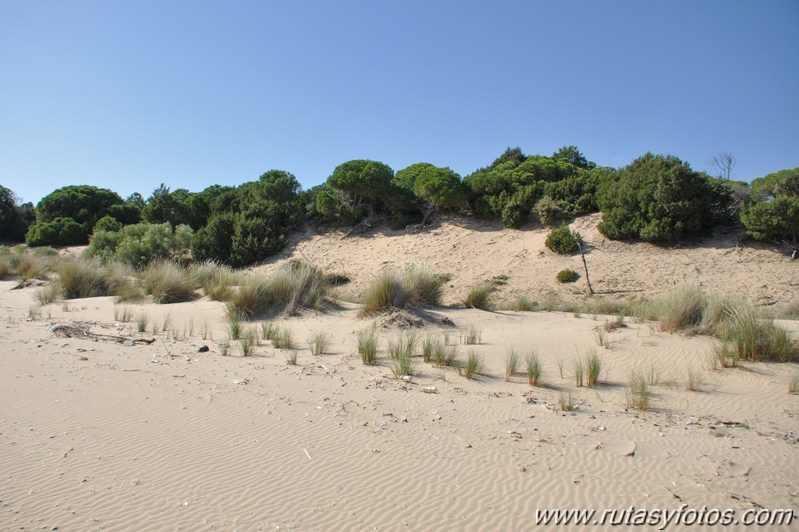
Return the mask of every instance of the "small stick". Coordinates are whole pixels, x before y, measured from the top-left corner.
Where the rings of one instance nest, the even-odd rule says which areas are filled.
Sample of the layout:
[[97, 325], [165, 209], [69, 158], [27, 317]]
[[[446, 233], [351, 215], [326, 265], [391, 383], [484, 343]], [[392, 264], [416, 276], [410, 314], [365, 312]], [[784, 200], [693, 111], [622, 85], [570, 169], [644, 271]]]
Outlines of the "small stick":
[[311, 456], [306, 448], [303, 448], [303, 449], [309, 460], [313, 459], [311, 457]]

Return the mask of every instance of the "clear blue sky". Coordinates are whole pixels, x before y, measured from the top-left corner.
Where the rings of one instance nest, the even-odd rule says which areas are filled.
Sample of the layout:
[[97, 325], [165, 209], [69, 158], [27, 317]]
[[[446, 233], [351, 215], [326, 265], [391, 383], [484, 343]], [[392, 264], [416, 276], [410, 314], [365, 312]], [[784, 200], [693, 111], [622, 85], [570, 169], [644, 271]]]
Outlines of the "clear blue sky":
[[561, 146], [574, 144], [598, 165], [623, 166], [647, 151], [674, 154], [702, 171], [710, 157], [726, 150], [737, 158], [735, 178], [747, 180], [799, 164], [799, 3], [795, 1], [456, 1], [429, 0], [245, 1], [59, 1], [0, 0], [0, 183], [33, 203], [62, 185], [87, 184], [110, 188], [124, 197], [136, 191], [147, 197], [160, 184], [197, 191], [211, 184], [238, 185], [274, 168], [293, 172], [306, 189], [323, 182], [338, 164], [356, 158], [377, 159], [397, 170], [422, 161], [450, 167], [463, 176], [489, 163], [509, 146], [520, 146], [525, 153], [549, 155]]

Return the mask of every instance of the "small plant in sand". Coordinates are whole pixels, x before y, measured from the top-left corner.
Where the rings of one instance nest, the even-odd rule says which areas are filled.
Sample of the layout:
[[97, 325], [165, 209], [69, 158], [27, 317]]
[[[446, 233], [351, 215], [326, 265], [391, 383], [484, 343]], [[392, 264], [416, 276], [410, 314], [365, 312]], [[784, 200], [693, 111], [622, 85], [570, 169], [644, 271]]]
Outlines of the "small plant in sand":
[[279, 328], [273, 323], [268, 321], [262, 322], [261, 331], [262, 337], [267, 340], [273, 341], [276, 334]]
[[656, 385], [660, 384], [661, 380], [661, 376], [660, 372], [656, 366], [650, 365], [648, 368], [646, 376], [647, 376], [647, 381], [649, 385]]
[[585, 374], [585, 369], [583, 361], [575, 358], [574, 365], [574, 372], [575, 384], [578, 388], [584, 386]]
[[527, 378], [529, 386], [539, 386], [541, 382], [541, 375], [542, 371], [540, 359], [537, 351], [533, 350], [527, 354], [525, 358]]
[[414, 376], [414, 366], [413, 359], [409, 356], [402, 355], [396, 358], [393, 358], [391, 362], [391, 370], [393, 375], [398, 379], [405, 375]]
[[788, 389], [789, 393], [794, 394], [799, 393], [799, 370], [796, 370], [790, 378], [789, 383]]
[[149, 323], [149, 318], [146, 312], [142, 311], [137, 315], [136, 319], [136, 323], [137, 331], [141, 333], [145, 332]]
[[602, 363], [600, 357], [596, 354], [592, 354], [587, 359], [585, 365], [587, 372], [587, 384], [590, 388], [598, 383], [601, 375]]
[[476, 345], [481, 343], [481, 332], [479, 328], [473, 325], [469, 329], [467, 332], [461, 334], [461, 341], [466, 345]]
[[713, 364], [714, 369], [717, 367], [725, 368], [738, 367], [741, 361], [737, 350], [727, 342], [721, 342], [713, 346], [713, 353], [714, 357]]
[[229, 341], [222, 341], [224, 342], [220, 342], [219, 346], [220, 348], [220, 352], [222, 356], [227, 356], [229, 355], [230, 343]]
[[560, 410], [566, 412], [570, 412], [574, 410], [576, 406], [574, 397], [571, 392], [562, 392], [560, 396], [559, 404]]
[[133, 316], [133, 312], [131, 308], [127, 306], [115, 306], [114, 311], [114, 320], [123, 323], [131, 321]]
[[241, 337], [239, 341], [241, 350], [242, 356], [250, 356], [258, 342], [258, 335], [257, 331], [250, 329], [245, 332]]
[[612, 331], [626, 326], [624, 322], [625, 317], [623, 313], [618, 315], [616, 319], [611, 321], [605, 321], [603, 325], [603, 329], [607, 332], [612, 332]]
[[59, 298], [60, 294], [60, 290], [58, 284], [53, 283], [43, 288], [38, 289], [34, 294], [34, 299], [42, 306], [50, 304], [54, 302]]
[[228, 329], [228, 336], [230, 340], [236, 340], [240, 339], [242, 333], [243, 327], [243, 315], [236, 313], [232, 313], [228, 315], [229, 321], [227, 331]]
[[505, 361], [505, 381], [510, 381], [511, 379], [518, 371], [520, 363], [520, 357], [518, 352], [515, 349], [511, 348], [506, 352]]
[[749, 362], [755, 362], [763, 360], [781, 362], [787, 362], [799, 360], [799, 345], [790, 336], [786, 330], [774, 325], [772, 321], [758, 319], [752, 307], [740, 305], [728, 310], [728, 317], [721, 335], [723, 340], [729, 343], [731, 348], [739, 360], [745, 360]]
[[288, 365], [297, 365], [298, 357], [298, 352], [295, 350], [290, 350], [285, 354], [286, 361]]
[[39, 318], [41, 314], [41, 307], [37, 305], [31, 305], [28, 310], [28, 317], [29, 319], [34, 320]]
[[458, 346], [447, 344], [446, 340], [437, 339], [434, 343], [431, 358], [432, 364], [437, 367], [459, 367], [460, 363], [458, 359]]
[[496, 284], [489, 282], [483, 282], [476, 285], [472, 286], [463, 301], [464, 307], [486, 310], [491, 310], [490, 296], [496, 291]]
[[530, 299], [525, 296], [520, 296], [511, 304], [511, 310], [518, 311], [528, 311], [528, 312], [536, 310], [538, 307], [538, 303]]
[[379, 343], [378, 334], [374, 328], [360, 330], [357, 337], [358, 351], [364, 365], [373, 365], [377, 357], [378, 341]]
[[626, 393], [627, 399], [627, 406], [633, 408], [640, 410], [647, 410], [650, 404], [651, 394], [647, 380], [643, 374], [639, 371], [634, 371], [631, 376], [629, 387]]
[[320, 355], [326, 352], [329, 346], [329, 339], [327, 335], [323, 332], [316, 332], [311, 335], [308, 341], [311, 351], [314, 356]]
[[594, 339], [598, 346], [608, 348], [610, 347], [608, 338], [605, 333], [602, 329], [596, 329], [594, 332]]
[[423, 337], [421, 346], [422, 350], [423, 361], [426, 363], [430, 363], [432, 360], [433, 353], [437, 339], [435, 336], [429, 334]]
[[482, 358], [479, 354], [471, 350], [467, 355], [467, 359], [462, 369], [463, 374], [466, 378], [471, 380], [476, 376], [484, 374], [484, 366]]
[[161, 325], [161, 330], [165, 332], [169, 331], [172, 326], [172, 322], [170, 314], [166, 313], [163, 317]]
[[693, 367], [689, 367], [686, 372], [686, 376], [685, 389], [691, 391], [700, 391], [701, 387], [704, 382], [703, 376], [699, 370]]
[[571, 269], [565, 269], [558, 272], [556, 276], [557, 281], [562, 284], [570, 283], [574, 283], [578, 280], [580, 276], [577, 272]]
[[273, 337], [272, 342], [273, 346], [277, 349], [293, 349], [294, 345], [293, 334], [291, 330], [285, 327], [279, 327]]
[[390, 358], [395, 359], [405, 357], [409, 358], [413, 356], [417, 341], [416, 333], [409, 332], [402, 335], [387, 339], [387, 348]]

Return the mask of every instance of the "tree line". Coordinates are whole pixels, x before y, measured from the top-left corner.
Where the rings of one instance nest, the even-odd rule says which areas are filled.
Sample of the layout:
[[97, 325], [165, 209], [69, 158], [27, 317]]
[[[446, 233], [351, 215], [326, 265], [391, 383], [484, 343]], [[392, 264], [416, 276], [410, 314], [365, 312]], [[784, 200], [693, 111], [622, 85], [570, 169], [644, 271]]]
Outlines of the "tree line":
[[125, 200], [112, 190], [86, 185], [65, 186], [50, 193], [36, 205], [20, 204], [12, 191], [0, 185], [0, 239], [25, 242], [32, 246], [90, 244], [89, 253], [105, 260], [115, 258], [139, 266], [156, 257], [190, 255], [193, 260], [212, 260], [241, 267], [274, 254], [285, 247], [289, 234], [307, 221], [350, 226], [381, 218], [393, 229], [429, 222], [437, 213], [448, 212], [501, 221], [505, 227], [519, 228], [531, 222], [555, 227], [577, 216], [600, 211], [603, 216], [598, 229], [610, 239], [671, 243], [700, 236], [719, 224], [743, 223], [745, 235], [758, 240], [796, 242], [799, 238], [799, 168], [783, 170], [754, 180], [751, 184], [731, 179], [732, 155], [713, 159], [719, 174], [712, 176], [695, 170], [675, 156], [647, 153], [622, 168], [601, 167], [588, 160], [575, 146], [565, 146], [549, 156], [524, 154], [520, 148], [509, 148], [490, 164], [462, 177], [449, 168], [422, 162], [397, 171], [380, 161], [352, 160], [337, 166], [323, 184], [304, 191], [293, 173], [275, 169], [237, 187], [214, 185], [197, 192], [160, 185], [147, 199], [135, 192]]

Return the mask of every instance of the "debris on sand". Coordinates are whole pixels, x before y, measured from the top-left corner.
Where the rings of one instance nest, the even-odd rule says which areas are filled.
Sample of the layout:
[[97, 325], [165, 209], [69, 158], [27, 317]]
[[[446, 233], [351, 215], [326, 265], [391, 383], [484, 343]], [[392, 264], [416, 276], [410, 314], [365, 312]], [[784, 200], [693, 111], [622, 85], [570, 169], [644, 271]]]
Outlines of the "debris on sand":
[[110, 335], [90, 332], [91, 327], [94, 323], [83, 321], [73, 321], [63, 324], [55, 324], [50, 327], [49, 331], [58, 337], [71, 338], [79, 338], [94, 341], [105, 341], [117, 343], [128, 346], [132, 346], [138, 344], [152, 344], [156, 340], [155, 338], [147, 339], [139, 339], [122, 336]]

